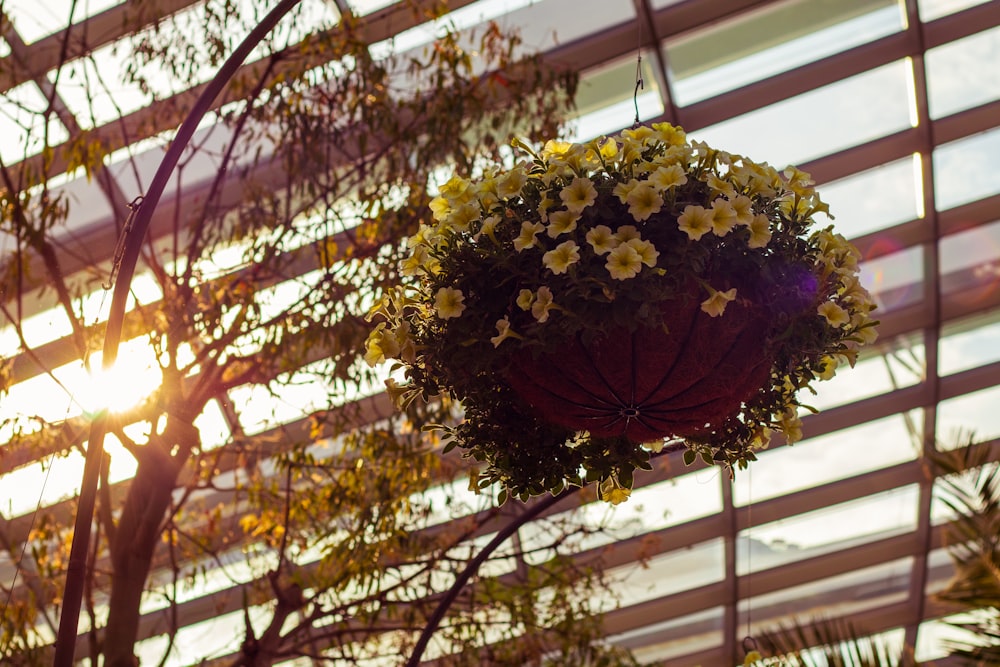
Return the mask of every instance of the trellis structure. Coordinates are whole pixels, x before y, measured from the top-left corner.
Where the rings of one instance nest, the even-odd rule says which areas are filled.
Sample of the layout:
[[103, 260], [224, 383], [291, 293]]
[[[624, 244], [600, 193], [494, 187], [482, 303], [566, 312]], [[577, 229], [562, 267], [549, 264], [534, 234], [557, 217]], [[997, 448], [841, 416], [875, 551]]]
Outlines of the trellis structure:
[[[945, 515], [934, 501], [935, 483], [923, 461], [931, 450], [956, 446], [956, 428], [975, 433], [975, 441], [1000, 459], [1000, 352], [1000, 177], [993, 164], [1000, 141], [1000, 3], [938, 0], [680, 0], [624, 0], [594, 3], [583, 13], [575, 0], [543, 0], [504, 11], [497, 2], [452, 1], [459, 24], [476, 24], [482, 14], [524, 28], [526, 44], [542, 47], [548, 62], [580, 72], [580, 136], [617, 130], [631, 121], [637, 40], [641, 46], [644, 86], [634, 101], [643, 121], [669, 120], [696, 136], [777, 165], [795, 161], [818, 182], [841, 226], [863, 253], [867, 286], [880, 301], [880, 343], [851, 371], [845, 371], [815, 399], [822, 412], [804, 419], [805, 440], [791, 448], [776, 446], [734, 483], [717, 471], [685, 468], [677, 455], [658, 460], [655, 472], [636, 477], [637, 492], [621, 512], [642, 504], [647, 512], [634, 537], [574, 555], [581, 562], [596, 558], [623, 576], [624, 604], [604, 617], [605, 635], [645, 660], [682, 665], [725, 664], [739, 660], [743, 635], [797, 617], [846, 615], [869, 632], [899, 632], [924, 655], [934, 655], [938, 620], [952, 611], [932, 598], [952, 573], [941, 539]], [[52, 82], [51, 67], [111, 44], [154, 16], [182, 12], [196, 4], [185, 0], [158, 0], [147, 16], [124, 3], [75, 20], [69, 29], [43, 25], [27, 4], [4, 6], [0, 87], [8, 96], [54, 96], [60, 132], [71, 138], [86, 128], [111, 147], [143, 151], [141, 141], [171, 131], [200, 90], [199, 86], [127, 113], [122, 120], [92, 126]], [[76, 204], [57, 252], [67, 275], [110, 260], [136, 186], [124, 169], [101, 170], [95, 186], [76, 179], [62, 186]], [[54, 452], [86, 440], [86, 420], [67, 420], [63, 440], [40, 447], [7, 448], [1, 457], [0, 488]], [[68, 335], [11, 358], [12, 394], [42, 371], [77, 358]], [[329, 11], [356, 11], [372, 44], [416, 26], [390, 3], [367, 14], [363, 2], [336, 0]], [[192, 626], [241, 609], [241, 594], [236, 590], [194, 598], [177, 609], [182, 625]], [[181, 198], [163, 202], [152, 221], [150, 237], [165, 234], [177, 205], [196, 200], [211, 180], [207, 173], [184, 184]], [[0, 533], [13, 551], [29, 537], [31, 511], [0, 509]], [[363, 419], [376, 419], [390, 410], [386, 396], [363, 400]], [[222, 201], [238, 201], [244, 183], [235, 176], [225, 180]], [[15, 566], [7, 550], [0, 558], [0, 584], [12, 582]], [[63, 499], [50, 508], [59, 521], [72, 522], [72, 503]], [[69, 140], [47, 166], [54, 174], [67, 167]], [[141, 637], [158, 634], [157, 611], [142, 617]], [[274, 426], [274, 430], [306, 432], [305, 420]], [[52, 304], [44, 297], [23, 303], [41, 314]], [[304, 252], [292, 266], [305, 273], [315, 258]], [[143, 162], [147, 180], [155, 166], [155, 151]], [[222, 491], [205, 506], [229, 499]], [[42, 156], [27, 157], [41, 169]], [[268, 442], [272, 431], [253, 436]]]

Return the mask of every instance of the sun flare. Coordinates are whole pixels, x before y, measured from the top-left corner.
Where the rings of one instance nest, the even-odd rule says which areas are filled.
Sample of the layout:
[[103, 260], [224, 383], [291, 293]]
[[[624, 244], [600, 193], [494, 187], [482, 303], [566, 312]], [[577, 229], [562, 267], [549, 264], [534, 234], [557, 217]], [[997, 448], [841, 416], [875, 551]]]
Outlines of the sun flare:
[[162, 381], [162, 373], [153, 351], [143, 339], [136, 339], [122, 345], [114, 365], [109, 369], [103, 369], [100, 355], [95, 355], [91, 363], [92, 371], [84, 374], [82, 387], [78, 390], [74, 387], [69, 388], [85, 413], [93, 414], [105, 410], [114, 413], [120, 413], [136, 406], [158, 389]]

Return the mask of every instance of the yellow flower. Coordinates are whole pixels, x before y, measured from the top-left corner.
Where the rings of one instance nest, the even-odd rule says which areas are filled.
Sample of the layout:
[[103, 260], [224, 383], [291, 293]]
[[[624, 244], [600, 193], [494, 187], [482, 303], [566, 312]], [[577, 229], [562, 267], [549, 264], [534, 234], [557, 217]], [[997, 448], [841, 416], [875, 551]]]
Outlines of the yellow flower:
[[655, 132], [655, 138], [660, 141], [670, 146], [683, 146], [686, 142], [686, 133], [681, 129], [666, 122], [652, 123], [652, 128]]
[[630, 496], [631, 490], [615, 487], [603, 498], [604, 500], [612, 505], [618, 505], [628, 500]]
[[543, 222], [548, 220], [548, 211], [555, 203], [548, 195], [546, 191], [537, 208], [538, 215]]
[[465, 309], [463, 293], [458, 289], [447, 287], [443, 287], [438, 289], [435, 295], [435, 301], [434, 306], [437, 316], [442, 319], [447, 319], [459, 317]]
[[684, 185], [687, 181], [687, 177], [683, 168], [677, 164], [667, 166], [661, 166], [651, 173], [648, 179], [649, 183], [660, 191], [664, 191], [677, 186]]
[[416, 275], [422, 269], [426, 269], [433, 261], [430, 256], [427, 247], [422, 245], [419, 245], [413, 248], [410, 256], [400, 262], [400, 271], [403, 275], [408, 276]]
[[626, 243], [619, 245], [610, 251], [606, 263], [606, 267], [611, 277], [617, 280], [626, 280], [634, 277], [640, 272], [643, 263], [642, 258], [636, 249]]
[[497, 190], [497, 194], [500, 198], [509, 199], [518, 196], [527, 181], [527, 175], [522, 168], [515, 168], [498, 179], [496, 186]]
[[495, 228], [501, 219], [498, 215], [492, 215], [483, 219], [480, 229], [473, 237], [474, 241], [478, 242], [481, 235], [485, 234], [489, 238], [494, 242], [498, 244], [495, 234]]
[[712, 174], [707, 178], [707, 183], [712, 190], [717, 194], [725, 196], [728, 199], [735, 199], [737, 195], [735, 188], [728, 180], [725, 180], [714, 174]]
[[547, 233], [550, 238], [555, 238], [562, 234], [573, 231], [577, 226], [577, 221], [581, 218], [581, 213], [570, 210], [560, 210], [549, 213], [549, 224], [547, 228]]
[[871, 296], [867, 289], [863, 286], [855, 275], [844, 276], [842, 283], [843, 286], [840, 292], [843, 298], [848, 301], [862, 304], [871, 303]]
[[626, 243], [631, 240], [642, 238], [636, 227], [632, 225], [623, 225], [618, 228], [614, 234], [614, 238], [620, 243]]
[[641, 143], [622, 136], [621, 157], [620, 163], [625, 164], [634, 164], [642, 160], [643, 147]]
[[767, 216], [763, 214], [756, 214], [749, 226], [750, 232], [750, 237], [747, 244], [751, 248], [763, 248], [769, 243], [772, 233], [770, 227], [770, 222]]
[[754, 431], [750, 444], [750, 448], [758, 450], [767, 448], [770, 442], [773, 432], [771, 428], [765, 426], [761, 426]]
[[505, 317], [496, 321], [496, 328], [498, 332], [498, 335], [491, 338], [491, 343], [497, 348], [502, 342], [508, 338], [523, 338], [511, 329], [509, 319]]
[[[373, 367], [387, 359], [387, 357], [381, 338], [369, 337], [366, 342], [366, 350], [364, 358], [369, 367]], [[390, 352], [388, 356], [392, 357]]]
[[626, 129], [621, 132], [621, 136], [626, 139], [645, 145], [659, 138], [657, 133], [652, 127], [641, 125], [637, 127]]
[[525, 311], [529, 310], [535, 297], [531, 290], [525, 288], [520, 290], [516, 303], [521, 309]]
[[457, 231], [462, 232], [466, 231], [471, 222], [480, 218], [481, 214], [481, 210], [478, 204], [474, 202], [470, 202], [461, 205], [459, 208], [453, 210], [447, 217], [446, 223]]
[[[600, 165], [594, 153], [581, 144], [549, 141], [546, 145], [547, 149], [551, 143], [554, 147], [548, 159], [550, 166], [556, 174], [563, 176], [582, 173]], [[543, 149], [543, 158], [547, 150]]]
[[451, 205], [446, 198], [439, 196], [431, 200], [429, 206], [432, 212], [432, 216], [435, 221], [440, 223], [446, 220], [451, 211]]
[[663, 449], [666, 443], [663, 439], [642, 443], [642, 446], [646, 449], [654, 453], [660, 453]]
[[863, 328], [859, 328], [854, 334], [861, 339], [861, 344], [865, 345], [869, 345], [875, 342], [878, 337], [878, 332], [875, 326], [864, 326]]
[[795, 192], [803, 195], [807, 190], [812, 191], [811, 187], [815, 182], [809, 173], [801, 170], [794, 166], [788, 166], [783, 170], [783, 175], [787, 181], [789, 188]]
[[748, 197], [744, 195], [740, 195], [731, 201], [733, 211], [737, 218], [736, 222], [741, 225], [748, 226], [751, 224], [754, 218], [754, 213], [752, 209], [752, 200]]
[[839, 362], [836, 357], [827, 355], [820, 360], [823, 364], [822, 370], [818, 374], [819, 379], [824, 381], [832, 379], [835, 375]]
[[734, 300], [737, 292], [736, 288], [732, 288], [724, 292], [720, 292], [708, 286], [710, 297], [701, 303], [701, 310], [712, 317], [717, 317], [722, 315], [728, 303]]
[[531, 307], [531, 311], [534, 318], [540, 323], [544, 323], [548, 319], [550, 311], [556, 307], [553, 300], [553, 296], [550, 287], [543, 286], [538, 289], [537, 295]]
[[630, 181], [617, 183], [611, 193], [616, 196], [622, 204], [627, 204], [629, 195], [634, 188], [639, 186], [640, 182], [636, 179], [631, 179]]
[[838, 328], [842, 327], [850, 322], [850, 317], [847, 311], [839, 305], [831, 301], [826, 301], [817, 308], [817, 313], [825, 318], [828, 324], [834, 328]]
[[712, 230], [715, 235], [721, 237], [726, 235], [736, 226], [737, 220], [737, 215], [732, 205], [728, 200], [722, 199], [717, 199], [713, 201], [711, 208], [712, 214]]
[[663, 205], [663, 200], [659, 193], [651, 186], [647, 183], [641, 183], [631, 189], [626, 198], [626, 201], [629, 205], [629, 212], [636, 221], [643, 221], [648, 219], [652, 215], [660, 211]]
[[618, 241], [613, 235], [610, 228], [605, 225], [597, 225], [587, 232], [585, 239], [591, 246], [597, 255], [602, 255], [610, 251], [618, 245]]
[[463, 203], [470, 198], [469, 187], [470, 183], [466, 180], [458, 176], [454, 176], [441, 186], [440, 191], [441, 195], [450, 201]]
[[615, 479], [607, 479], [601, 482], [599, 489], [599, 494], [601, 499], [613, 505], [617, 505], [628, 500], [631, 490], [626, 488], [621, 488]]
[[660, 253], [656, 249], [651, 242], [637, 238], [632, 238], [625, 243], [637, 251], [643, 264], [651, 268], [656, 266], [657, 259]]
[[544, 254], [542, 259], [543, 263], [552, 273], [557, 274], [565, 273], [569, 266], [579, 261], [580, 257], [579, 252], [579, 248], [575, 241], [569, 240], [560, 244], [554, 249], [549, 251]]
[[597, 197], [597, 191], [592, 181], [586, 178], [578, 177], [572, 181], [570, 185], [563, 188], [559, 194], [561, 200], [570, 212], [579, 213], [589, 206], [593, 204]]
[[619, 149], [617, 141], [606, 137], [600, 144], [599, 152], [601, 157], [608, 161], [613, 160], [618, 156]]
[[479, 204], [483, 209], [488, 210], [499, 204], [500, 200], [496, 192], [495, 181], [491, 180], [477, 188], [477, 194], [476, 198]]
[[847, 241], [842, 235], [835, 233], [828, 229], [824, 229], [817, 232], [813, 235], [820, 249], [827, 254], [833, 254], [841, 250], [846, 247]]
[[779, 208], [783, 214], [792, 219], [797, 220], [801, 220], [805, 218], [810, 209], [810, 202], [806, 199], [789, 196], [779, 201]]
[[527, 248], [534, 246], [536, 242], [536, 235], [542, 231], [544, 227], [541, 223], [525, 221], [523, 220], [520, 234], [513, 242], [514, 248], [519, 252]]
[[546, 160], [556, 157], [561, 157], [571, 150], [573, 146], [571, 142], [552, 140], [548, 140], [543, 147], [541, 153], [541, 157]]
[[687, 205], [678, 220], [678, 227], [687, 234], [690, 239], [696, 241], [700, 239], [704, 234], [712, 230], [713, 224], [713, 213], [699, 205]]
[[792, 444], [801, 440], [803, 436], [801, 420], [799, 418], [794, 407], [790, 406], [783, 414], [781, 418], [781, 431], [784, 433], [787, 444]]
[[386, 328], [386, 323], [382, 322], [369, 335], [366, 344], [365, 360], [368, 365], [373, 367], [379, 363], [391, 358], [403, 358], [410, 361], [416, 352], [409, 337], [410, 324], [403, 322], [397, 330], [390, 330]]

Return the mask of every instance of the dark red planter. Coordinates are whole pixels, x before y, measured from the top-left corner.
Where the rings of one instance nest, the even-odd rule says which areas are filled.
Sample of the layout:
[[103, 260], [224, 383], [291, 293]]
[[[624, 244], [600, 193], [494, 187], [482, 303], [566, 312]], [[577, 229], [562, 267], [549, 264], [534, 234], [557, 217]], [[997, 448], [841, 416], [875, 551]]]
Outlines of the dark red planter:
[[667, 332], [660, 328], [640, 328], [632, 333], [623, 327], [585, 344], [580, 339], [568, 340], [558, 352], [535, 358], [525, 355], [514, 359], [508, 372], [509, 384], [542, 418], [550, 422], [599, 437], [624, 437], [635, 443], [648, 442], [671, 436], [692, 436], [739, 412], [741, 404], [768, 382], [772, 359], [766, 339], [768, 320], [757, 308], [738, 301], [729, 303], [722, 317], [712, 317], [701, 311], [698, 297], [668, 302], [663, 310]]

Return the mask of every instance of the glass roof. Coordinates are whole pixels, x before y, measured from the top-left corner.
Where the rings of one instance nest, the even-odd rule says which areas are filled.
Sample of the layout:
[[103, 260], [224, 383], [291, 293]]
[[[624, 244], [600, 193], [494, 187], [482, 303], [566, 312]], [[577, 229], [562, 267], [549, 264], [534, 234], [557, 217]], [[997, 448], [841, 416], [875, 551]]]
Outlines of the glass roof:
[[[649, 664], [717, 665], [742, 663], [740, 644], [750, 614], [755, 630], [815, 614], [856, 617], [870, 633], [893, 633], [917, 645], [917, 659], [942, 655], [942, 625], [925, 598], [951, 576], [946, 556], [926, 537], [944, 517], [922, 463], [929, 448], [958, 448], [970, 432], [1000, 460], [1000, 174], [1000, 3], [971, 0], [886, 0], [719, 2], [714, 0], [581, 2], [574, 0], [468, 0], [439, 20], [376, 21], [397, 7], [393, 0], [307, 1], [275, 39], [296, 46], [314, 31], [332, 27], [348, 12], [378, 33], [372, 55], [428, 44], [446, 23], [469, 32], [491, 21], [522, 31], [521, 53], [540, 51], [551, 65], [573, 68], [580, 76], [578, 107], [568, 133], [582, 140], [630, 126], [637, 109], [640, 121], [666, 120], [684, 125], [696, 139], [782, 167], [795, 162], [814, 175], [838, 230], [859, 243], [863, 282], [878, 300], [882, 334], [879, 344], [810, 398], [821, 413], [804, 417], [804, 440], [790, 447], [777, 442], [731, 481], [723, 471], [663, 456], [623, 506], [561, 504], [559, 513], [612, 532], [566, 547], [570, 559], [603, 558], [617, 593], [603, 599], [605, 636]], [[122, 79], [136, 60], [123, 17], [131, 3], [4, 0], [5, 40], [0, 42], [0, 158], [5, 168], [46, 163], [70, 212], [55, 249], [69, 274], [88, 278], [74, 302], [94, 332], [110, 308], [93, 266], [109, 267], [127, 203], [145, 190], [179, 121], [169, 110], [214, 71], [157, 72], [146, 66], [151, 87]], [[2, 295], [0, 359], [15, 380], [0, 404], [0, 531], [7, 545], [31, 544], [35, 512], [44, 510], [68, 527], [72, 521], [91, 406], [84, 404], [90, 381], [73, 346], [73, 328], [45, 285], [25, 285], [23, 296]], [[294, 432], [318, 451], [341, 445], [309, 435], [309, 420], [331, 397], [322, 379], [330, 359], [309, 359], [279, 387], [243, 383], [213, 398], [196, 422], [206, 452], [243, 438], [278, 451]], [[240, 585], [266, 577], [267, 553], [248, 566], [239, 542], [227, 545], [233, 562], [183, 562], [177, 573], [210, 572], [201, 587], [186, 590], [167, 666], [232, 657], [244, 622]], [[174, 176], [162, 206], [194, 205], [210, 186], [230, 137], [214, 115], [203, 123], [181, 175]], [[85, 132], [99, 133], [116, 149], [100, 182], [42, 153]], [[126, 441], [149, 433], [138, 420], [106, 443], [111, 463], [104, 482], [120, 498], [137, 470]], [[137, 324], [124, 348], [136, 396], [162, 382]], [[244, 463], [226, 459], [203, 502], [217, 504], [220, 520], [236, 522], [245, 506], [229, 492]], [[166, 586], [146, 600], [139, 649], [144, 660], [157, 660], [169, 643], [157, 619]], [[315, 278], [309, 259], [266, 286], [271, 299], [301, 299]], [[58, 70], [48, 57], [70, 23], [100, 30], [92, 48], [79, 48]], [[489, 501], [465, 491], [464, 477], [453, 492], [464, 500], [435, 515], [438, 523], [483, 510]], [[151, 275], [140, 271], [133, 286], [132, 315], [163, 298]], [[5, 548], [0, 557], [0, 586], [26, 590], [16, 578], [18, 548]], [[156, 4], [178, 30], [201, 3], [161, 0]], [[364, 400], [369, 422], [387, 417], [388, 401], [379, 393], [340, 401]], [[61, 424], [66, 435], [59, 443], [31, 441], [40, 420]], [[244, 262], [217, 257], [214, 269], [223, 277], [248, 269]], [[5, 267], [16, 254], [8, 233], [0, 242]], [[523, 566], [509, 554], [490, 576]], [[23, 322], [22, 340], [9, 324], [15, 311]], [[644, 86], [633, 95], [638, 54]], [[143, 19], [136, 28], [154, 34], [161, 28]], [[261, 467], [279, 478], [274, 460]], [[267, 615], [263, 604], [248, 613]]]

